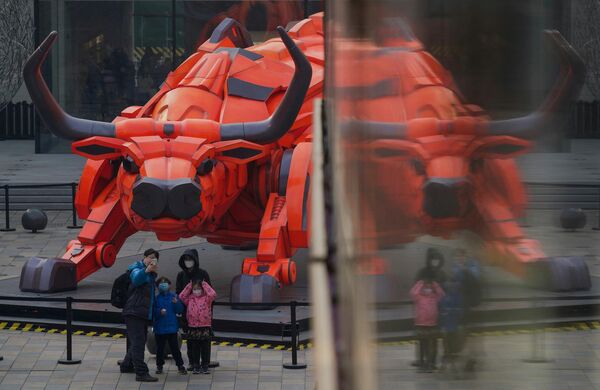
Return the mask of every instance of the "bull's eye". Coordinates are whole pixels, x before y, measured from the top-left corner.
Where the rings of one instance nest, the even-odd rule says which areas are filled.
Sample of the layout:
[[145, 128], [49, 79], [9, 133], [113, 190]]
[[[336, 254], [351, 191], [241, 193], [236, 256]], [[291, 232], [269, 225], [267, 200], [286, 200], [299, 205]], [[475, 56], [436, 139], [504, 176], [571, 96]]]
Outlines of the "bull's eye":
[[481, 159], [475, 159], [470, 162], [470, 169], [471, 173], [477, 172], [477, 171], [483, 167], [484, 161]]
[[129, 173], [135, 174], [139, 173], [139, 168], [133, 159], [129, 156], [127, 156], [123, 161], [123, 168]]
[[412, 159], [411, 162], [413, 168], [417, 174], [422, 176], [425, 175], [425, 168], [422, 162], [416, 159]]
[[199, 176], [203, 176], [209, 174], [212, 170], [214, 166], [214, 162], [212, 159], [208, 159], [201, 162], [197, 169], [197, 173]]

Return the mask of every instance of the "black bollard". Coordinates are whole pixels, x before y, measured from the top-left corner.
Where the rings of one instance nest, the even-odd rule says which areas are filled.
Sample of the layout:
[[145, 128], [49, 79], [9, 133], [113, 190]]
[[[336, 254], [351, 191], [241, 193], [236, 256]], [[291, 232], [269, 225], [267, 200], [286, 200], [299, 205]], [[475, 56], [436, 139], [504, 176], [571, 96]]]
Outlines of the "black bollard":
[[298, 327], [296, 317], [296, 307], [297, 303], [296, 301], [292, 301], [290, 306], [291, 310], [291, 324], [292, 328], [291, 332], [292, 354], [292, 364], [283, 364], [283, 368], [290, 369], [304, 369], [308, 366], [305, 364], [297, 364], [298, 335]]
[[15, 229], [14, 228], [10, 228], [10, 219], [9, 212], [10, 214], [9, 205], [9, 185], [4, 185], [5, 208], [5, 227], [6, 228], [0, 229], [0, 231], [6, 232], [15, 231]]
[[75, 360], [72, 359], [72, 304], [73, 298], [69, 296], [66, 299], [66, 325], [67, 347], [67, 359], [62, 359], [58, 360], [58, 363], [68, 365], [80, 364], [82, 362], [79, 359]]
[[72, 197], [72, 219], [73, 223], [71, 226], [67, 226], [68, 229], [75, 229], [80, 228], [82, 227], [77, 224], [77, 216], [75, 204], [76, 190], [76, 183], [71, 183]]

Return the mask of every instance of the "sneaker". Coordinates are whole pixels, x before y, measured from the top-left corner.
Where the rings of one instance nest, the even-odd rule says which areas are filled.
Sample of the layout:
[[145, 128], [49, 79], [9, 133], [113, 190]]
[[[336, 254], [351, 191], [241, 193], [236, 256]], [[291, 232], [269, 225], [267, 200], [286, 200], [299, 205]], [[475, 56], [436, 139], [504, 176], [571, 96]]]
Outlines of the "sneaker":
[[193, 369], [192, 374], [200, 374], [201, 370], [200, 372], [200, 367], [196, 366]]
[[150, 375], [147, 373], [146, 373], [142, 375], [136, 375], [136, 381], [141, 382], [157, 382], [159, 379]]
[[179, 368], [178, 366], [178, 373], [182, 375], [187, 375], [188, 371], [184, 366], [180, 366]]
[[195, 367], [191, 364], [187, 367], [187, 371], [190, 372], [192, 372], [194, 368]]
[[202, 373], [205, 374], [210, 374], [210, 372], [208, 366], [202, 366]]
[[157, 374], [162, 374], [163, 372], [163, 367], [161, 366], [157, 366], [157, 368], [155, 372]]

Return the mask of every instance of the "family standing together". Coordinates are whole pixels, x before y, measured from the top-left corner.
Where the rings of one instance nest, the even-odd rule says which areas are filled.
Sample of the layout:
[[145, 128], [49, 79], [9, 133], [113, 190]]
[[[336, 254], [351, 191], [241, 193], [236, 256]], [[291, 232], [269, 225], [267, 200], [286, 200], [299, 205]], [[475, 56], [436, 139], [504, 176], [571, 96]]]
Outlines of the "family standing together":
[[[479, 265], [475, 260], [469, 259], [465, 250], [458, 248], [453, 253], [454, 260], [448, 276], [444, 270], [444, 259], [441, 253], [431, 247], [427, 253], [426, 265], [417, 274], [416, 281], [410, 292], [411, 297], [414, 303], [414, 323], [418, 341], [417, 358], [413, 365], [418, 367], [420, 372], [433, 372], [436, 368], [438, 336], [442, 335], [443, 343], [442, 371], [448, 369], [455, 374], [459, 373], [462, 369], [457, 366], [461, 352], [466, 349], [468, 329], [472, 319], [472, 309], [480, 304], [482, 296], [481, 272]], [[465, 372], [474, 370], [476, 352], [470, 351], [465, 354], [464, 364], [462, 368]]]
[[[167, 344], [180, 374], [185, 375], [190, 371], [194, 374], [210, 374], [209, 367], [211, 350], [212, 328], [212, 304], [216, 297], [216, 293], [212, 287], [208, 273], [199, 266], [198, 254], [195, 249], [187, 249], [178, 261], [182, 270], [178, 273], [174, 293], [171, 281], [165, 276], [158, 277], [159, 252], [153, 249], [149, 249], [144, 252], [144, 259], [129, 266], [127, 272], [115, 281], [111, 298], [114, 305], [123, 309], [122, 313], [127, 329], [127, 353], [120, 365], [121, 373], [135, 373], [137, 382], [153, 382], [158, 381], [157, 377], [150, 375], [148, 366], [143, 358], [148, 335], [148, 326], [152, 323], [156, 346], [156, 374], [163, 374]], [[186, 369], [179, 347], [178, 336], [179, 328], [183, 329], [183, 338], [187, 340], [188, 369]]]

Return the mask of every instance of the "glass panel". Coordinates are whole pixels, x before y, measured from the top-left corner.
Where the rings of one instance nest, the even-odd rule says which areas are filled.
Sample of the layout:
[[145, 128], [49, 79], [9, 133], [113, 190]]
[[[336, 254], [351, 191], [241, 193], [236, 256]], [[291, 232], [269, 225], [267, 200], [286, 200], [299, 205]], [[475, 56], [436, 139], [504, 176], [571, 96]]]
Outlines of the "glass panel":
[[[194, 52], [198, 46], [209, 38], [214, 28], [227, 16], [238, 20], [248, 28], [255, 42], [261, 42], [273, 36], [277, 25], [285, 25], [291, 21], [303, 19], [305, 11], [316, 12], [322, 10], [322, 1], [224, 1], [118, 0], [104, 1], [70, 0], [40, 0], [39, 29], [41, 40], [54, 28], [61, 34], [45, 66], [45, 76], [56, 98], [66, 111], [73, 115], [96, 120], [111, 121], [127, 106], [145, 104], [159, 88], [169, 71]], [[42, 153], [67, 153], [70, 148], [69, 142], [55, 137], [43, 129], [40, 134], [40, 148]], [[173, 4], [175, 8], [175, 25], [173, 19]]]
[[[530, 326], [542, 330], [541, 321], [559, 321], [579, 295], [594, 296], [597, 286], [593, 271], [598, 245], [587, 230], [576, 236], [565, 233], [558, 220], [565, 207], [585, 208], [562, 213], [564, 221], [596, 220], [597, 159], [589, 155], [563, 152], [582, 146], [568, 137], [575, 124], [570, 113], [584, 79], [577, 58], [557, 34], [543, 31], [556, 29], [581, 52], [583, 42], [575, 42], [570, 32], [581, 27], [572, 17], [583, 2], [537, 1], [416, 0], [412, 1], [335, 1], [328, 15], [327, 99], [332, 145], [337, 262], [335, 266], [339, 307], [336, 319], [342, 388], [446, 388], [525, 387], [538, 388], [567, 386], [568, 379], [551, 374], [569, 359], [581, 359], [582, 366], [596, 368], [596, 361], [577, 352], [563, 352], [576, 337], [525, 333]], [[524, 329], [523, 334], [479, 333], [496, 327]], [[457, 377], [471, 379], [467, 384], [445, 384]], [[542, 365], [522, 362], [554, 358]]]

